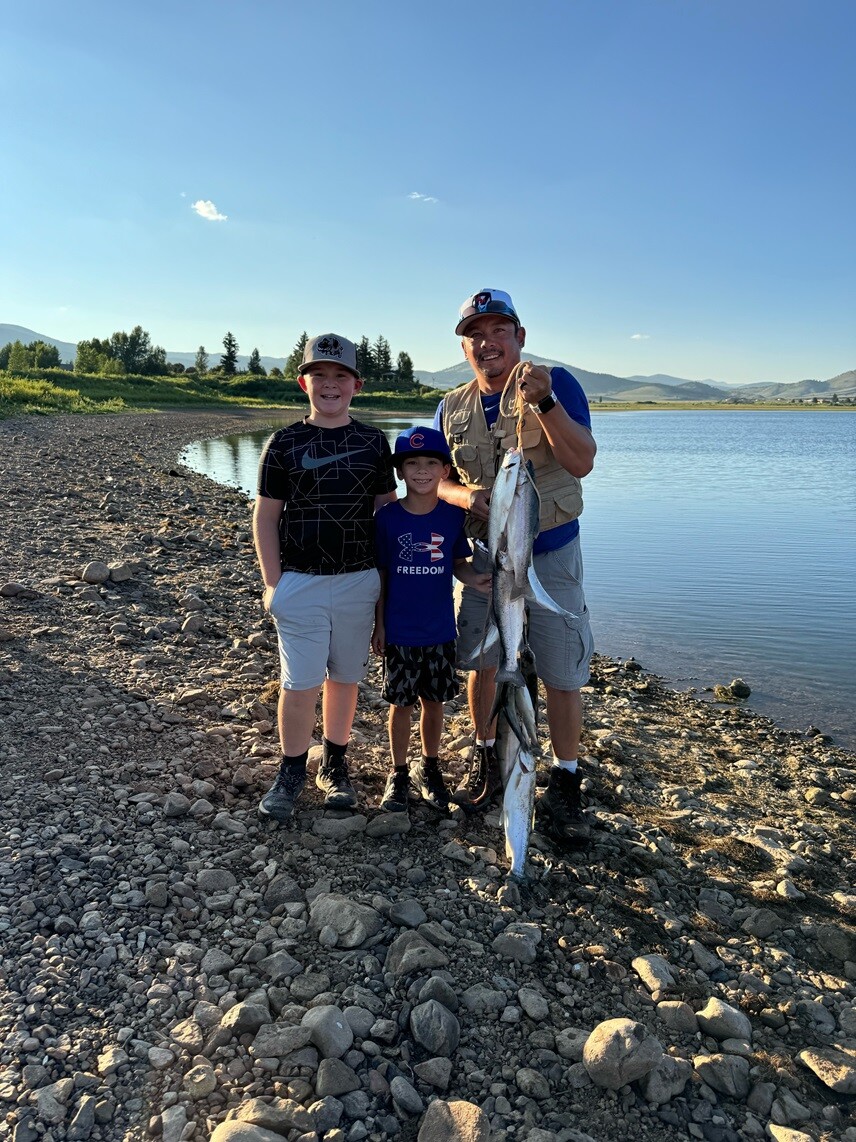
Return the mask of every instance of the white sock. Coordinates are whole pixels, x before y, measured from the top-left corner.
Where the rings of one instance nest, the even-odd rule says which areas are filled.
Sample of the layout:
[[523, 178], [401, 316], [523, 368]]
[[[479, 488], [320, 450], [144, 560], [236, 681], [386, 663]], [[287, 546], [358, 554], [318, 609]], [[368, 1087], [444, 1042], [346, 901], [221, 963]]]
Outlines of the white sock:
[[478, 747], [489, 747], [495, 745], [495, 738], [487, 740], [476, 738], [475, 745]]
[[578, 759], [564, 760], [560, 759], [554, 755], [552, 766], [556, 768], [559, 768], [571, 773], [576, 772], [578, 765]]

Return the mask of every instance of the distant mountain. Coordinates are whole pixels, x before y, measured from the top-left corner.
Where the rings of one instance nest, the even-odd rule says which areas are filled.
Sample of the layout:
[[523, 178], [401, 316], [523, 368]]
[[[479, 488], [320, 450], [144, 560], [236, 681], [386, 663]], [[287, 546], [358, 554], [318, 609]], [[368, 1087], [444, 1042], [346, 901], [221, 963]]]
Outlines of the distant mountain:
[[[527, 353], [527, 358], [536, 364], [565, 367], [578, 379], [589, 399], [636, 402], [643, 401], [714, 401], [721, 400], [810, 399], [814, 396], [828, 398], [835, 392], [839, 398], [856, 396], [856, 370], [850, 370], [826, 381], [808, 380], [792, 383], [765, 382], [745, 385], [710, 380], [702, 381], [683, 379], [664, 374], [623, 378], [604, 373], [593, 373], [572, 364]], [[415, 370], [415, 377], [422, 383], [443, 390], [449, 390], [471, 379], [473, 374], [467, 362], [462, 361], [437, 372]]]
[[[750, 400], [830, 398], [834, 393], [841, 399], [856, 396], [856, 370], [846, 371], [828, 380], [805, 380], [793, 383], [766, 382], [744, 385], [709, 380], [701, 381], [678, 378], [666, 374], [638, 375], [624, 378], [605, 373], [595, 373], [555, 359], [526, 354], [536, 364], [565, 367], [577, 378], [590, 399], [624, 401], [711, 401], [741, 398]], [[25, 344], [40, 340], [57, 347], [64, 362], [73, 363], [77, 346], [17, 325], [0, 323], [0, 346], [19, 340]], [[472, 371], [465, 360], [438, 371], [414, 370], [414, 376], [420, 383], [445, 391], [464, 383], [472, 378]], [[195, 352], [167, 351], [168, 361], [182, 364], [186, 367], [194, 364]], [[260, 356], [261, 363], [268, 373], [273, 367], [284, 368], [286, 358]], [[219, 363], [220, 347], [208, 350], [211, 365]], [[249, 355], [238, 355], [239, 368], [246, 367]]]
[[46, 335], [38, 333], [26, 328], [9, 324], [0, 324], [0, 347], [19, 340], [25, 345], [37, 340], [56, 346], [63, 362], [73, 363], [76, 353], [76, 344], [68, 343]]
[[[594, 373], [579, 367], [554, 359], [527, 353], [526, 358], [539, 365], [564, 367], [577, 378], [589, 398], [601, 398], [623, 401], [656, 400], [714, 400], [725, 399], [730, 394], [723, 388], [718, 388], [712, 383], [668, 378], [668, 383], [660, 375], [656, 378], [623, 378], [604, 373]], [[472, 378], [472, 371], [466, 360], [435, 373], [418, 370], [414, 374], [421, 383], [443, 390], [454, 388]]]

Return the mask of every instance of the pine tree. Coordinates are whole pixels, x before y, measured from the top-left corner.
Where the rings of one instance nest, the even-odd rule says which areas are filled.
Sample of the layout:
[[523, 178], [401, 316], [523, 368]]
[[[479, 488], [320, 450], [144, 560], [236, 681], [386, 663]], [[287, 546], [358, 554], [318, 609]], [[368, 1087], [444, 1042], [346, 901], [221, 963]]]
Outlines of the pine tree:
[[224, 352], [221, 356], [220, 363], [222, 375], [228, 377], [234, 377], [237, 371], [237, 364], [238, 344], [231, 332], [227, 332], [223, 340]]
[[258, 376], [267, 376], [266, 371], [262, 365], [260, 360], [260, 356], [258, 348], [254, 348], [250, 356], [248, 364], [248, 372]]
[[200, 345], [196, 353], [194, 365], [198, 375], [203, 375], [207, 374], [209, 367], [209, 357], [203, 345]]
[[364, 334], [356, 346], [356, 357], [357, 369], [363, 379], [368, 381], [375, 379], [376, 373], [373, 352], [367, 337]]
[[283, 370], [283, 374], [286, 379], [295, 380], [298, 375], [298, 369], [302, 362], [305, 349], [308, 339], [308, 335], [305, 330], [300, 336], [294, 348], [286, 360]]
[[392, 360], [390, 346], [384, 335], [379, 335], [373, 347], [373, 353], [375, 369], [375, 378], [379, 381], [390, 380], [389, 375], [392, 371]]
[[414, 387], [413, 363], [408, 353], [403, 351], [398, 354], [397, 363], [397, 375], [396, 379], [397, 387], [401, 389], [410, 389]]

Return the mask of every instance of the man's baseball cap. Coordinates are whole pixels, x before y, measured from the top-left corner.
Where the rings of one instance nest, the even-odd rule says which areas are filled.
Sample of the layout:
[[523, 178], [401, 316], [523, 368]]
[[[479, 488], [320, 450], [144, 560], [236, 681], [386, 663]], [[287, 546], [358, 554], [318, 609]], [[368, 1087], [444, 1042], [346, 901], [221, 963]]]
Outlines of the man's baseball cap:
[[297, 371], [301, 376], [312, 364], [327, 361], [331, 361], [342, 366], [351, 372], [359, 379], [360, 375], [357, 368], [355, 344], [341, 336], [333, 333], [327, 333], [315, 337], [307, 341], [305, 348], [302, 362]]
[[414, 426], [401, 432], [397, 437], [395, 443], [393, 457], [394, 465], [398, 465], [406, 458], [413, 456], [425, 456], [437, 458], [447, 464], [451, 464], [451, 457], [448, 445], [442, 432], [431, 428], [419, 426]]
[[509, 294], [500, 290], [490, 289], [484, 289], [467, 298], [460, 308], [458, 321], [455, 331], [456, 335], [462, 335], [468, 320], [487, 314], [499, 315], [510, 319], [519, 327], [520, 321]]

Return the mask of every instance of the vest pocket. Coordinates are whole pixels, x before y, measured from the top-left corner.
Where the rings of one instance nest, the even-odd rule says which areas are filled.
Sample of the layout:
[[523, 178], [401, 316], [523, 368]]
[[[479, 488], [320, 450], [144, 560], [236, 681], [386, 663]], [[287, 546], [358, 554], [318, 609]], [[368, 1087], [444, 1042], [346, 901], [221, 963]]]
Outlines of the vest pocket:
[[579, 517], [582, 511], [582, 500], [580, 495], [574, 492], [555, 495], [555, 511], [557, 524], [567, 523]]

